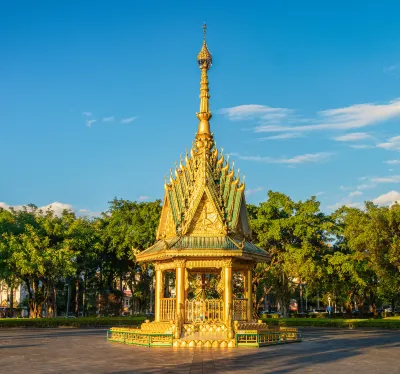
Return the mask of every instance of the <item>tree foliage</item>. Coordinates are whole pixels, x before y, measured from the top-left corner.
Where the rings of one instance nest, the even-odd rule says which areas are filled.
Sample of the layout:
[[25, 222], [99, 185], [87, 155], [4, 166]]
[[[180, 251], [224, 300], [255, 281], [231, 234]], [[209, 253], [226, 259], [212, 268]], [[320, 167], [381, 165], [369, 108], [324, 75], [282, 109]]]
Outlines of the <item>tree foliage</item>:
[[[130, 294], [129, 307], [131, 312], [142, 312], [148, 310], [152, 296], [153, 265], [141, 265], [136, 262], [136, 254], [154, 243], [161, 210], [161, 201], [137, 202], [114, 198], [110, 203], [107, 211], [94, 218], [80, 217], [70, 210], [56, 216], [51, 210], [42, 211], [32, 204], [17, 210], [0, 209], [0, 280], [12, 290], [22, 283], [28, 295], [27, 302], [32, 317], [42, 317], [44, 309], [47, 316], [70, 312], [76, 315], [102, 314], [120, 314], [124, 297]], [[367, 202], [364, 209], [342, 207], [331, 214], [323, 214], [315, 197], [302, 201], [295, 201], [281, 193], [269, 191], [268, 200], [257, 205], [248, 205], [248, 213], [253, 233], [253, 241], [268, 252], [271, 261], [257, 264], [253, 272], [253, 298], [255, 314], [267, 304], [277, 306], [283, 314], [287, 314], [291, 299], [303, 300], [305, 291], [309, 300], [315, 307], [320, 302], [325, 305], [329, 302], [344, 307], [349, 314], [356, 309], [368, 309], [375, 314], [377, 307], [386, 304], [396, 305], [400, 295], [400, 206], [382, 207]]]

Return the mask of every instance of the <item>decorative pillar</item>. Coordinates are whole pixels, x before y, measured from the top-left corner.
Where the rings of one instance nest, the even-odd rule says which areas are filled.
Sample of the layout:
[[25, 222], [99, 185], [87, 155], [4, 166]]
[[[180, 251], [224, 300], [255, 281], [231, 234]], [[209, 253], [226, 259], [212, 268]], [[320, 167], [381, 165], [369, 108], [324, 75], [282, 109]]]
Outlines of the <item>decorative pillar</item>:
[[185, 305], [185, 261], [184, 259], [174, 260], [176, 268], [176, 283], [175, 281], [176, 289], [176, 317], [177, 315], [176, 321], [175, 338], [180, 338], [181, 331], [181, 327], [183, 323], [184, 319]]
[[232, 319], [233, 308], [232, 297], [232, 259], [227, 259], [229, 260], [224, 260], [223, 264], [224, 288], [224, 320], [226, 324], [229, 324]]
[[246, 270], [246, 277], [245, 275], [246, 282], [246, 286], [247, 306], [247, 322], [251, 322], [253, 318], [252, 314], [253, 304], [252, 280], [252, 266], [248, 266], [250, 267]]
[[160, 266], [160, 264], [156, 264], [155, 267], [156, 276], [155, 285], [155, 319], [156, 323], [161, 321], [161, 301], [163, 294], [163, 272]]

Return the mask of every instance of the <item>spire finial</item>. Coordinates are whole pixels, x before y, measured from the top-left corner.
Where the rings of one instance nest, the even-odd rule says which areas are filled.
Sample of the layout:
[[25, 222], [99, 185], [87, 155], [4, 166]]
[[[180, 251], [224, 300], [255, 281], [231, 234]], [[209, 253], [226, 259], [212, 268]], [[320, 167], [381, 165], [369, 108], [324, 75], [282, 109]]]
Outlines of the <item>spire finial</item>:
[[200, 120], [197, 135], [204, 134], [211, 135], [209, 120], [210, 120], [212, 116], [209, 107], [209, 99], [210, 97], [209, 92], [207, 71], [208, 71], [212, 64], [212, 56], [207, 46], [206, 37], [206, 25], [204, 22], [203, 27], [203, 36], [204, 38], [202, 47], [197, 57], [197, 61], [200, 69], [201, 69], [200, 96], [200, 109], [199, 113], [196, 113], [199, 120]]

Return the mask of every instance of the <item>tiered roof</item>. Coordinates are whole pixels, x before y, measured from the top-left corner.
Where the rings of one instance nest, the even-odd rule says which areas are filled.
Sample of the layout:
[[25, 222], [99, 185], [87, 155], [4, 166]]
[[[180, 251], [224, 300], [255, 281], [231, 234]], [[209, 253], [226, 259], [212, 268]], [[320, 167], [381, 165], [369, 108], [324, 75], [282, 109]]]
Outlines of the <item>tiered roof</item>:
[[198, 56], [198, 63], [202, 72], [200, 90], [200, 112], [196, 114], [200, 121], [197, 134], [190, 151], [171, 174], [169, 181], [165, 183], [165, 196], [157, 236], [157, 242], [151, 247], [137, 255], [137, 261], [150, 261], [176, 257], [212, 257], [231, 256], [257, 261], [264, 261], [268, 258], [266, 252], [253, 244], [249, 241], [251, 234], [248, 219], [244, 192], [245, 184], [235, 172], [233, 164], [216, 148], [213, 135], [210, 131], [209, 93], [207, 72], [213, 61], [204, 38], [203, 46]]

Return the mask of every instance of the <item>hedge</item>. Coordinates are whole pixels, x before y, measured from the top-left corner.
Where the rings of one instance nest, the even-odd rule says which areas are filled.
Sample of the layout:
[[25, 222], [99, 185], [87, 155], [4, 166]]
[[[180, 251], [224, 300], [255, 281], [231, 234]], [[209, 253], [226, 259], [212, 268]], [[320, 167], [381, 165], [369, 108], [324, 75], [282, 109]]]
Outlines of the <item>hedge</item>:
[[55, 327], [89, 327], [112, 326], [127, 326], [138, 325], [142, 323], [148, 318], [144, 316], [136, 316], [134, 317], [103, 317], [99, 318], [95, 317], [65, 318], [66, 317], [52, 318], [0, 318], [0, 328], [21, 327], [50, 328]]
[[271, 325], [276, 325], [292, 327], [292, 326], [301, 327], [311, 326], [316, 327], [327, 327], [350, 328], [368, 327], [373, 328], [400, 328], [400, 318], [392, 317], [394, 318], [380, 319], [342, 319], [336, 318], [332, 319], [318, 318], [278, 318], [280, 319], [272, 318], [264, 318], [263, 321]]

